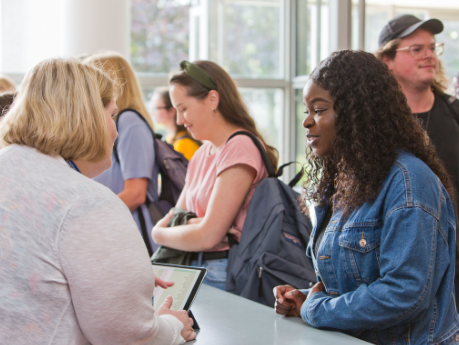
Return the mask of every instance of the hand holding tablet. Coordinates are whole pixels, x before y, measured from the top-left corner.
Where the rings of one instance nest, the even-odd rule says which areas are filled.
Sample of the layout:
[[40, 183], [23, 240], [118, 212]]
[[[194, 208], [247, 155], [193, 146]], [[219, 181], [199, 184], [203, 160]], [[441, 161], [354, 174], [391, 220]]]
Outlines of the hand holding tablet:
[[154, 307], [160, 307], [168, 295], [173, 296], [173, 303], [170, 309], [173, 310], [189, 310], [190, 307], [198, 291], [204, 277], [207, 269], [194, 267], [175, 265], [154, 263], [152, 266], [155, 276], [165, 282], [172, 282], [175, 284], [165, 290], [161, 286], [157, 286], [154, 290], [153, 295]]

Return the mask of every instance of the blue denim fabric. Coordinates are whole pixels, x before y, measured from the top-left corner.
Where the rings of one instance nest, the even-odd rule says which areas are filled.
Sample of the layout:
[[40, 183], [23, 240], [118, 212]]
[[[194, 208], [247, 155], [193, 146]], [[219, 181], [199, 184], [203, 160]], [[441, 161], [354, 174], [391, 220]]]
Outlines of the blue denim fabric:
[[455, 221], [452, 203], [446, 191], [436, 176], [421, 160], [405, 152], [400, 152], [395, 163], [391, 168], [376, 199], [363, 205], [345, 217], [338, 209], [334, 214], [326, 230], [316, 258], [312, 253], [316, 231], [320, 226], [326, 212], [326, 208], [316, 208], [317, 221], [306, 253], [312, 257], [317, 276], [325, 285], [327, 291], [314, 294], [302, 305], [301, 314], [305, 321], [315, 327], [340, 330], [374, 344], [459, 344], [459, 320], [454, 299]]
[[203, 283], [217, 288], [222, 290], [226, 289], [225, 288], [227, 277], [227, 267], [228, 259], [224, 258], [222, 259], [206, 260], [202, 260], [202, 253], [200, 253], [199, 260], [193, 260], [190, 264], [190, 266], [201, 267], [206, 268], [207, 272], [205, 277]]

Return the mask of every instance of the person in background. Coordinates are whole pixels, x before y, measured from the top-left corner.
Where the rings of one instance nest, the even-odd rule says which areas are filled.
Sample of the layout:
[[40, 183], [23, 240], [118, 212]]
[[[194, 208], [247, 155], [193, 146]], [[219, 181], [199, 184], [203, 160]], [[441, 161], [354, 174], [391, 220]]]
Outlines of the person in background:
[[11, 109], [0, 124], [0, 139], [5, 147], [0, 150], [0, 208], [2, 216], [1, 237], [0, 343], [5, 344], [181, 344], [196, 337], [191, 328], [192, 322], [185, 311], [170, 311], [171, 297], [155, 311], [151, 303], [154, 285], [165, 287], [172, 285], [154, 277], [147, 252], [128, 209], [109, 189], [91, 180], [111, 166], [111, 152], [117, 133], [113, 119], [118, 112], [116, 98], [119, 93], [115, 82], [102, 71], [73, 59], [52, 59], [41, 62], [26, 75], [19, 93]]
[[[119, 110], [118, 131], [117, 149], [118, 159], [112, 153], [112, 167], [99, 176], [95, 180], [111, 189], [128, 206], [137, 225], [151, 254], [157, 247], [149, 234], [153, 224], [147, 207], [145, 203], [147, 198], [152, 202], [158, 200], [158, 179], [159, 167], [155, 159], [154, 141], [151, 131], [153, 124], [146, 108], [141, 88], [132, 66], [120, 55], [114, 52], [106, 52], [93, 55], [84, 60], [84, 63], [100, 66], [111, 71], [118, 81], [122, 83], [123, 93], [117, 100], [117, 106]], [[143, 117], [143, 121], [139, 116]]]
[[6, 114], [12, 104], [17, 93], [15, 92], [2, 92], [4, 93], [0, 93], [0, 118]]
[[227, 233], [231, 233], [239, 241], [251, 198], [257, 185], [267, 174], [262, 158], [257, 148], [250, 138], [244, 135], [238, 135], [228, 141], [229, 137], [234, 133], [241, 130], [247, 131], [258, 137], [265, 147], [274, 167], [277, 167], [277, 151], [266, 144], [257, 130], [254, 120], [250, 116], [232, 79], [221, 67], [211, 61], [197, 61], [193, 63], [183, 61], [180, 65], [183, 72], [173, 75], [169, 80], [172, 103], [177, 111], [177, 123], [186, 127], [194, 139], [206, 141], [196, 152], [189, 164], [185, 186], [177, 203], [177, 207], [195, 213], [198, 218], [192, 219], [185, 226], [167, 227], [174, 212], [170, 212], [153, 227], [152, 236], [157, 243], [176, 249], [193, 252], [191, 265], [208, 268], [204, 283], [224, 290], [226, 282], [226, 272], [229, 250]]
[[344, 50], [335, 53], [321, 62], [311, 74], [303, 90], [303, 100], [306, 115], [303, 124], [308, 142], [307, 157], [311, 169], [307, 171], [306, 200], [316, 203], [316, 221], [306, 252], [312, 258], [318, 281], [310, 290], [298, 290], [288, 285], [274, 288], [276, 313], [301, 317], [310, 325], [319, 328], [339, 330], [374, 344], [459, 344], [459, 316], [456, 310], [454, 295], [455, 231], [456, 222], [450, 197], [452, 189], [448, 176], [429, 140], [425, 140], [424, 131], [412, 113], [399, 84], [387, 67], [371, 53]]
[[161, 87], [156, 88], [151, 99], [151, 105], [153, 118], [155, 122], [164, 125], [167, 131], [166, 142], [167, 142], [173, 145], [175, 150], [182, 153], [190, 161], [192, 157], [201, 144], [199, 141], [193, 139], [191, 135], [187, 130], [185, 126], [177, 124], [177, 111], [172, 105], [169, 94], [169, 87]]
[[[459, 187], [459, 101], [452, 102], [455, 98], [444, 93], [447, 88], [446, 78], [439, 57], [443, 51], [443, 43], [437, 43], [434, 35], [443, 31], [443, 23], [437, 19], [421, 20], [411, 15], [401, 15], [391, 20], [382, 30], [379, 37], [379, 50], [375, 53], [376, 57], [385, 63], [398, 81], [406, 97], [411, 111], [421, 122], [449, 175], [454, 191], [451, 195], [455, 208], [456, 219], [459, 215], [459, 203], [458, 199]], [[456, 301], [459, 297], [459, 255], [456, 264]], [[459, 250], [459, 241], [456, 249]]]
[[16, 92], [16, 87], [13, 80], [11, 78], [4, 74], [0, 74], [0, 94], [4, 92]]

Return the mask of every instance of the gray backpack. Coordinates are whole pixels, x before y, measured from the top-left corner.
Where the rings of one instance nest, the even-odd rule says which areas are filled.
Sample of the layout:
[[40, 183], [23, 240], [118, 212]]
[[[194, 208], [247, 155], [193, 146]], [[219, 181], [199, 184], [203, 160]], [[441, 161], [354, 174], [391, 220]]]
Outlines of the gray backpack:
[[233, 134], [228, 141], [235, 135], [246, 135], [251, 138], [259, 150], [269, 176], [260, 182], [256, 188], [250, 204], [243, 228], [240, 242], [232, 245], [229, 255], [225, 290], [257, 302], [273, 307], [275, 300], [273, 293], [273, 288], [278, 285], [289, 284], [297, 288], [309, 288], [311, 283], [316, 283], [316, 277], [311, 259], [306, 256], [306, 249], [312, 229], [311, 221], [301, 211], [298, 204], [299, 194], [292, 189], [302, 176], [302, 171], [287, 185], [277, 178], [282, 175], [283, 168], [291, 163], [285, 164], [275, 173], [266, 151], [258, 139], [250, 133], [244, 131], [240, 131]]

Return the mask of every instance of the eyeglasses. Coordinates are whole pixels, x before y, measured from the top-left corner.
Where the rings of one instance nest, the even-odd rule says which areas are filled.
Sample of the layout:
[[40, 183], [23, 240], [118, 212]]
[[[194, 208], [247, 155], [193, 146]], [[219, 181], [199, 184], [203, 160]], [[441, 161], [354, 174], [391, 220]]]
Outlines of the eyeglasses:
[[429, 49], [433, 56], [434, 55], [438, 56], [442, 55], [444, 48], [444, 43], [434, 43], [436, 44], [426, 45], [412, 45], [410, 46], [397, 49], [394, 51], [407, 51], [412, 55], [414, 59], [422, 59], [426, 54]]

